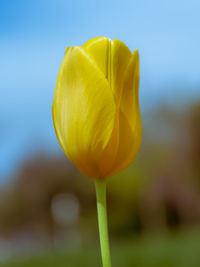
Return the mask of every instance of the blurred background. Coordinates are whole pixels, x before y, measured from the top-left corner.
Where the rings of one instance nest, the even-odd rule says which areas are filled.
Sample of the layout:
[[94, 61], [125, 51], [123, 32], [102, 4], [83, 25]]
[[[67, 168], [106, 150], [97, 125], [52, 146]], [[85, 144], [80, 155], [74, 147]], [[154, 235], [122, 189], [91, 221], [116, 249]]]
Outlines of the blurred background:
[[139, 155], [129, 168], [108, 181], [108, 213], [112, 255], [114, 266], [179, 267], [200, 266], [200, 66], [200, 0], [138, 1], [118, 1], [60, 0], [50, 1], [0, 0], [0, 163], [0, 266], [38, 267], [43, 266], [101, 266], [97, 223], [94, 185], [92, 180], [80, 174], [67, 159], [59, 145], [54, 131], [51, 114], [51, 110], [57, 74], [67, 46], [81, 45], [89, 39], [98, 36], [105, 36], [119, 39], [126, 43], [132, 51], [137, 47], [140, 53], [141, 67], [140, 99], [143, 123], [143, 142]]

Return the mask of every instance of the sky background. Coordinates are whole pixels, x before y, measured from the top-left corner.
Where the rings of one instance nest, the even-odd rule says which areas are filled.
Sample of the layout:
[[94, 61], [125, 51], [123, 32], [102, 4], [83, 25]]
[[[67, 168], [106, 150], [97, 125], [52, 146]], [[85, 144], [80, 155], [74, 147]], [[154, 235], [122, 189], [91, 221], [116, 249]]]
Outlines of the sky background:
[[35, 150], [39, 149], [54, 153], [62, 153], [54, 132], [51, 115], [51, 107], [53, 99], [56, 77], [67, 46], [81, 45], [89, 39], [98, 36], [106, 36], [112, 39], [116, 38], [121, 40], [127, 44], [131, 50], [138, 48], [140, 53], [141, 67], [140, 99], [142, 112], [155, 108], [166, 102], [170, 104], [177, 104], [200, 97], [200, 0], [185, 1], [181, 0], [175, 0], [162, 1], [158, 0], [144, 1], [108, 1], [104, 0], [100, 1], [36, 0], [0, 0], [0, 128], [0, 181], [4, 182], [7, 177], [11, 175], [22, 160]]

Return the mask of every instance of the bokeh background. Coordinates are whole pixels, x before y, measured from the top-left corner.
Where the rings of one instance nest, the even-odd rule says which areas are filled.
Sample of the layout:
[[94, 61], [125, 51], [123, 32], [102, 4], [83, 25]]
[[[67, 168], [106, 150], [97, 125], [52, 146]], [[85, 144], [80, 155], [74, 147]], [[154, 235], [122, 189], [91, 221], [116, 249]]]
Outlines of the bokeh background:
[[114, 266], [177, 267], [200, 266], [200, 66], [200, 1], [196, 0], [107, 1], [32, 0], [0, 0], [0, 266], [26, 267], [45, 266], [101, 266], [97, 223], [94, 185], [92, 180], [80, 174], [66, 158], [58, 143], [54, 131], [51, 115], [51, 109], [57, 73], [67, 46], [81, 45], [89, 39], [98, 36], [105, 36], [119, 39], [126, 43], [131, 50], [138, 48], [140, 53], [141, 67], [140, 99], [143, 122], [143, 143], [138, 157], [128, 169], [108, 181], [108, 213], [112, 255]]

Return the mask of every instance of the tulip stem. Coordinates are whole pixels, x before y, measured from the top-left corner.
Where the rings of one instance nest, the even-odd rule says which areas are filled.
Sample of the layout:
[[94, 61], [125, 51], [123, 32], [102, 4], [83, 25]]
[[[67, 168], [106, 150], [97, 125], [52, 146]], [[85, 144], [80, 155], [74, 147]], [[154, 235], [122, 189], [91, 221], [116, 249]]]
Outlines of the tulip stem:
[[98, 219], [99, 231], [100, 241], [101, 251], [102, 261], [103, 267], [111, 267], [110, 249], [109, 246], [108, 228], [107, 223], [107, 214], [106, 195], [106, 179], [102, 178], [97, 178], [95, 182], [96, 189], [97, 207]]

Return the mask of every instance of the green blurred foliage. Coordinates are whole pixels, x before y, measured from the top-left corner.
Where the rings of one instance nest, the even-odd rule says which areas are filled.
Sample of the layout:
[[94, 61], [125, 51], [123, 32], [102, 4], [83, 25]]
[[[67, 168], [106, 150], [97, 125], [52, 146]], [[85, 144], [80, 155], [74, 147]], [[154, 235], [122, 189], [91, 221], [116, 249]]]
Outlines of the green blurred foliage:
[[[200, 239], [200, 235], [199, 231], [195, 231], [179, 235], [173, 235], [158, 237], [145, 237], [132, 241], [128, 240], [115, 243], [112, 248], [112, 256], [113, 266], [118, 267], [171, 267], [199, 267], [200, 265], [199, 247]], [[3, 267], [56, 267], [69, 267], [92, 266], [101, 267], [101, 260], [99, 252], [99, 248], [93, 246], [79, 251], [55, 251], [52, 253], [48, 252], [29, 257], [25, 260], [12, 260], [5, 264], [0, 265]]]

